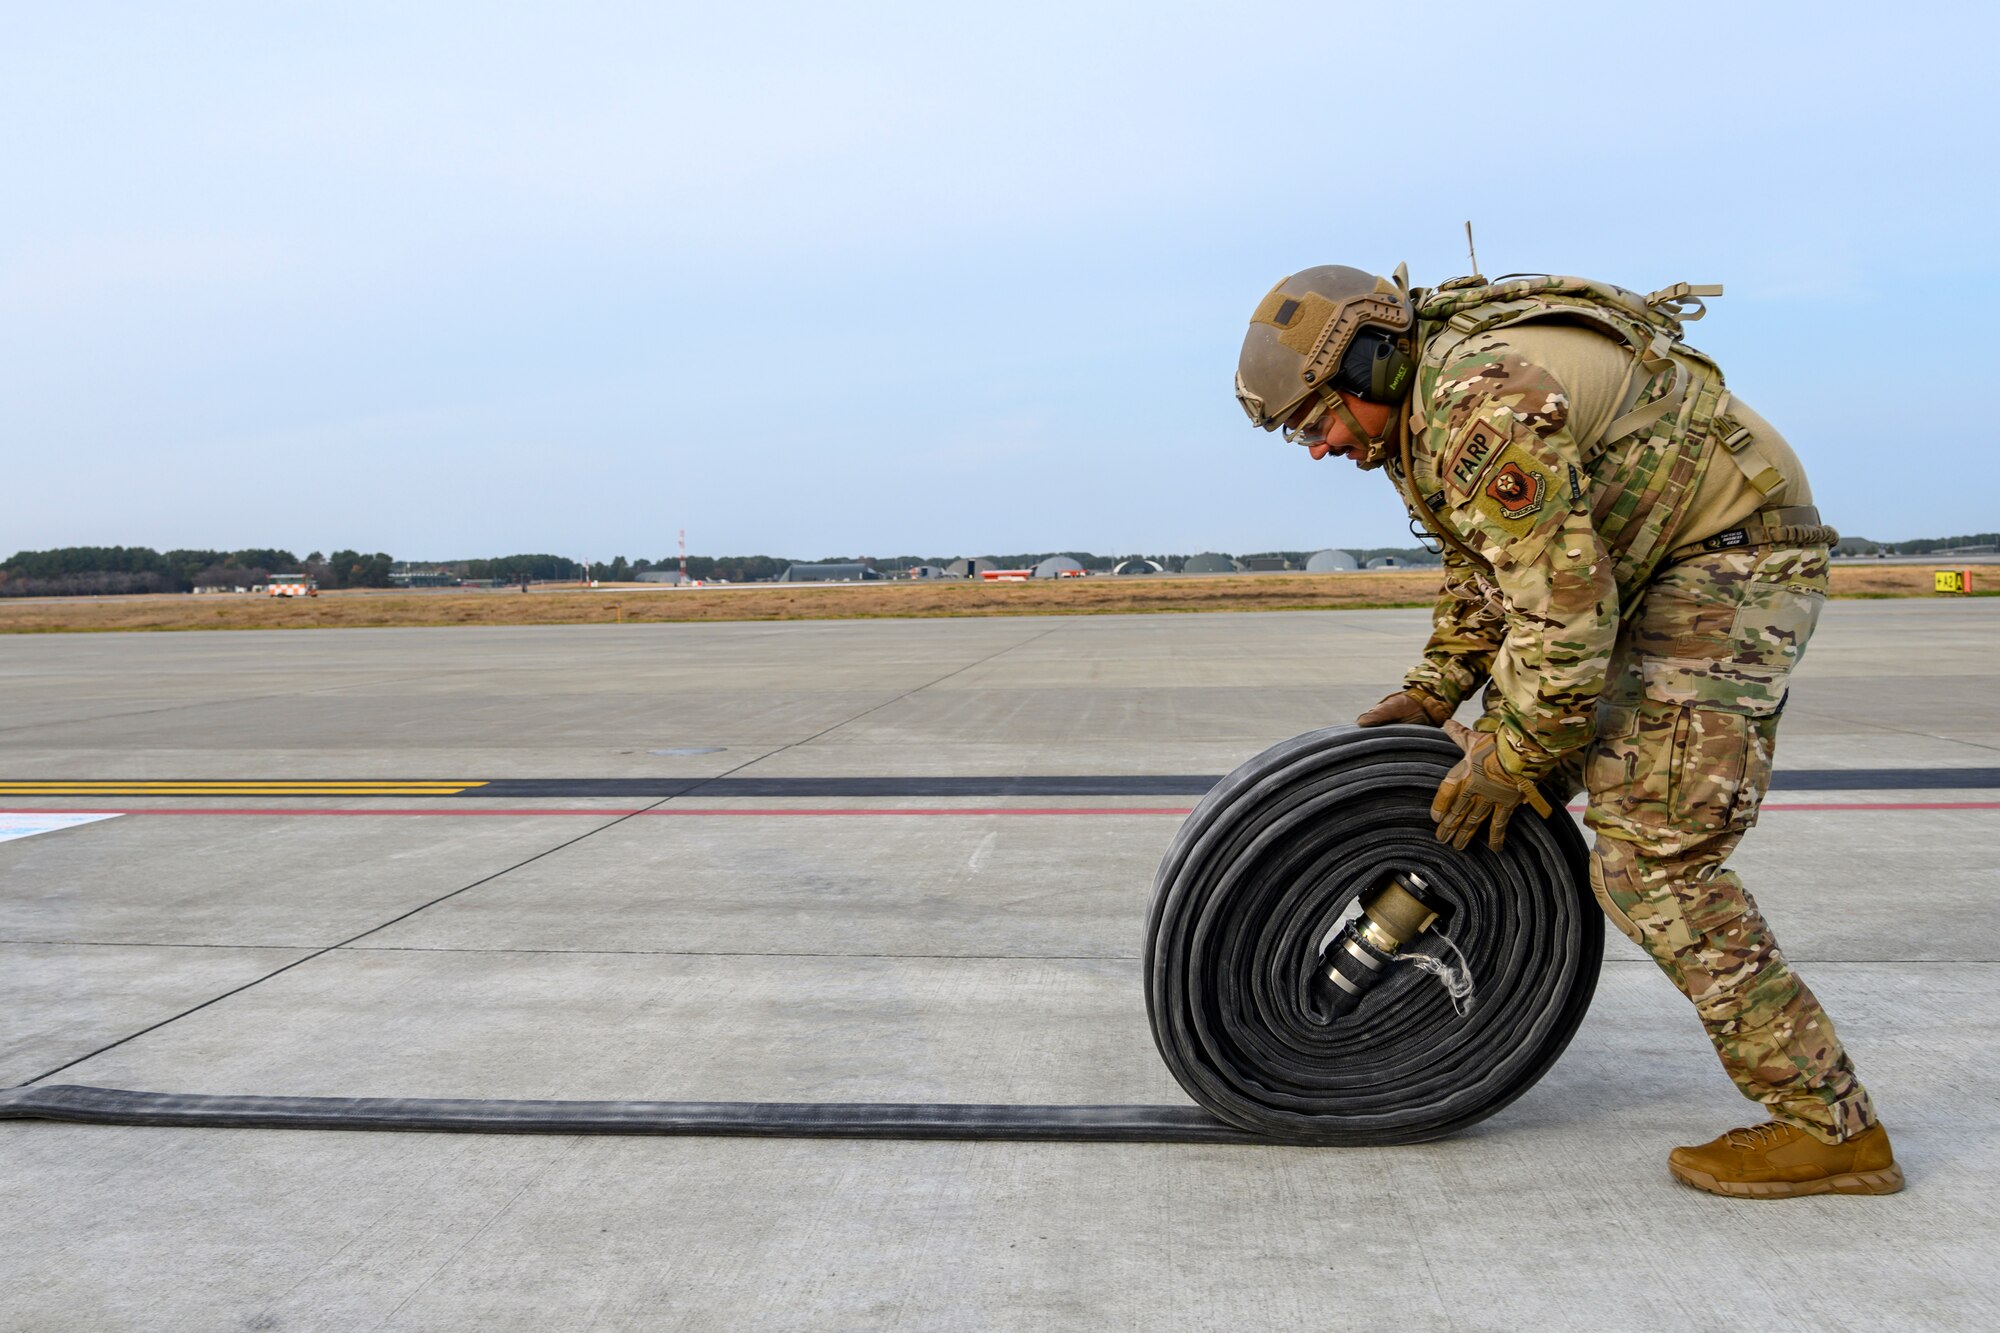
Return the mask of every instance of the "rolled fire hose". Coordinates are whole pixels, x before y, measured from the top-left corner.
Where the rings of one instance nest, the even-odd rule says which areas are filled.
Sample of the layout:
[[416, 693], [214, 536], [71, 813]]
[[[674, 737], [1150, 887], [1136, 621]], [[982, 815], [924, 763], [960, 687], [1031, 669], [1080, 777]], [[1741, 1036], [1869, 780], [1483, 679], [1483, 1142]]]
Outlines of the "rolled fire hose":
[[[1547, 820], [1517, 808], [1500, 854], [1486, 850], [1484, 832], [1462, 853], [1436, 840], [1428, 810], [1437, 786], [1462, 752], [1435, 728], [1404, 725], [1367, 729], [1336, 727], [1296, 737], [1256, 756], [1225, 778], [1185, 821], [1158, 872], [1148, 923], [1145, 963], [1149, 1017], [1161, 1056], [1191, 1097], [1229, 1124], [1273, 1138], [1333, 1146], [1413, 1142], [1449, 1134], [1493, 1114], [1531, 1087], [1562, 1053], [1589, 1005], [1603, 955], [1602, 919], [1588, 888], [1587, 852], [1576, 824], [1560, 808]], [[1475, 990], [1463, 1016], [1431, 975], [1394, 957], [1405, 940], [1358, 947], [1374, 985], [1350, 1013], [1329, 1019], [1320, 1000], [1323, 950], [1342, 936], [1342, 918], [1395, 877], [1417, 881], [1445, 919]], [[1425, 929], [1408, 941], [1409, 952], [1425, 952]]]
[[[1458, 748], [1429, 727], [1314, 731], [1256, 756], [1219, 784], [1186, 821], [1161, 867], [1147, 924], [1146, 993], [1157, 1044], [1169, 1067], [1200, 1107], [1150, 1106], [592, 1101], [212, 1095], [42, 1084], [0, 1090], [0, 1117], [134, 1125], [510, 1133], [632, 1134], [1219, 1143], [1361, 1144], [1411, 1141], [1447, 1133], [1493, 1113], [1530, 1086], [1560, 1053], [1587, 1007], [1602, 953], [1602, 930], [1585, 882], [1582, 840], [1564, 813], [1545, 821], [1517, 812], [1504, 853], [1456, 852], [1434, 841], [1427, 806]], [[1435, 927], [1418, 911], [1399, 926], [1413, 953], [1449, 921], [1476, 985], [1472, 1009], [1460, 1018], [1444, 988], [1396, 955], [1406, 940], [1338, 928], [1350, 903], [1363, 903], [1396, 928], [1382, 885], [1397, 875], [1439, 910]], [[1329, 990], [1321, 955], [1330, 939], [1356, 941], [1336, 962], [1372, 983], [1366, 994], [1334, 1002], [1352, 1010], [1334, 1018], [1315, 995]]]

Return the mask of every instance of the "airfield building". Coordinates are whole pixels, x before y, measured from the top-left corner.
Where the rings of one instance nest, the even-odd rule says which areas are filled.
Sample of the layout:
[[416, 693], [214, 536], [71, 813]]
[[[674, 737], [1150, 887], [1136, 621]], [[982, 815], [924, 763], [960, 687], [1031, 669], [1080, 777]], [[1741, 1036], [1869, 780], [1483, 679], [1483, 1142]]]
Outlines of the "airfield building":
[[1232, 557], [1226, 554], [1207, 552], [1190, 557], [1183, 565], [1183, 572], [1191, 574], [1207, 574], [1240, 572], [1241, 567]]
[[858, 562], [833, 562], [829, 563], [796, 563], [789, 566], [778, 578], [777, 582], [854, 582], [879, 580], [882, 576], [869, 566]]

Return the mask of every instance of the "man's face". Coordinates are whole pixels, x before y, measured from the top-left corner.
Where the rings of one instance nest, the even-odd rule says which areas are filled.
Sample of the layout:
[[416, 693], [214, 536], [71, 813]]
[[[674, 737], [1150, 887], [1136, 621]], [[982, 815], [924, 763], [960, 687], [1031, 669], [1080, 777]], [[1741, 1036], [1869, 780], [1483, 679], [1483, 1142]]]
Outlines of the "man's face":
[[[1295, 432], [1294, 442], [1306, 448], [1311, 458], [1316, 461], [1335, 455], [1348, 459], [1358, 467], [1367, 467], [1367, 447], [1356, 438], [1339, 415], [1329, 410], [1321, 410], [1322, 401], [1319, 395], [1312, 395], [1286, 419], [1285, 428]], [[1388, 422], [1392, 410], [1388, 405], [1372, 403], [1346, 393], [1337, 394], [1363, 428], [1377, 435]]]

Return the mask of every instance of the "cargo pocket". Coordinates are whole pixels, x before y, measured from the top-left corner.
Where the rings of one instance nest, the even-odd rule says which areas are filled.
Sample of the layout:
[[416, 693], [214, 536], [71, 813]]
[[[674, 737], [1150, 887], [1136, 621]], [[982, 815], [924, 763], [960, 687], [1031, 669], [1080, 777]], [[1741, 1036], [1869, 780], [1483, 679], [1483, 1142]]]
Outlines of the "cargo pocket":
[[1638, 726], [1638, 711], [1636, 707], [1600, 706], [1597, 716], [1596, 736], [1585, 763], [1585, 780], [1587, 788], [1593, 793], [1636, 782], [1637, 776], [1637, 752], [1629, 743]]
[[[1745, 710], [1757, 715], [1776, 711], [1791, 673], [1803, 655], [1826, 601], [1823, 572], [1818, 580], [1788, 578], [1785, 566], [1767, 570], [1774, 577], [1755, 581], [1734, 616], [1731, 634], [1733, 660], [1750, 665], [1754, 675], [1760, 672], [1770, 680], [1747, 682], [1765, 689], [1750, 695], [1753, 705]], [[1754, 706], [1769, 701], [1769, 708]], [[1775, 687], [1775, 698], [1768, 693]]]
[[1776, 715], [1756, 717], [1740, 712], [1648, 698], [1631, 707], [1608, 707], [1599, 711], [1600, 730], [1585, 767], [1591, 798], [1589, 823], [1595, 828], [1646, 847], [1655, 855], [1679, 854], [1713, 834], [1750, 828], [1770, 777]]
[[1683, 706], [1677, 720], [1670, 800], [1671, 814], [1677, 827], [1689, 833], [1707, 829], [1740, 831], [1752, 826], [1770, 777], [1775, 716], [1755, 717], [1745, 713], [1714, 708]]
[[1642, 701], [1634, 706], [1599, 706], [1597, 734], [1585, 761], [1584, 776], [1589, 795], [1588, 823], [1595, 829], [1629, 840], [1650, 844], [1652, 832], [1667, 819], [1668, 782], [1665, 762], [1670, 751], [1673, 730], [1672, 709]]

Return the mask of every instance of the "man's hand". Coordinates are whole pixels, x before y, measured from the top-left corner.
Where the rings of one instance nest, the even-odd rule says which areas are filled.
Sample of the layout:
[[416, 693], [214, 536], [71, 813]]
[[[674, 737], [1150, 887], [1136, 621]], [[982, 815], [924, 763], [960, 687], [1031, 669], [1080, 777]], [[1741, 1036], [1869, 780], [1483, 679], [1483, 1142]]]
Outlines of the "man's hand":
[[1509, 774], [1503, 767], [1494, 733], [1473, 731], [1455, 722], [1446, 722], [1445, 730], [1465, 751], [1465, 756], [1441, 783], [1431, 808], [1431, 816], [1438, 825], [1436, 837], [1463, 851], [1481, 824], [1491, 818], [1487, 846], [1496, 853], [1502, 847], [1507, 826], [1516, 808], [1525, 801], [1543, 817], [1549, 817], [1553, 810], [1530, 779]]
[[1424, 691], [1408, 689], [1390, 694], [1356, 718], [1356, 726], [1368, 727], [1399, 723], [1412, 723], [1442, 726], [1454, 711], [1440, 699]]

